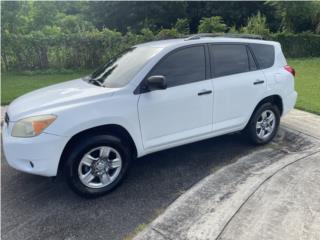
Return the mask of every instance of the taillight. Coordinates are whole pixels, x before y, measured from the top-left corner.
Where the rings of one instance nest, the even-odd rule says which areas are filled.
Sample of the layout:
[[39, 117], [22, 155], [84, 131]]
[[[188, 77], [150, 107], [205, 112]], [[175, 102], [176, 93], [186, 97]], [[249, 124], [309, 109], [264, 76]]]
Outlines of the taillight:
[[295, 74], [295, 69], [288, 65], [284, 66], [284, 69], [291, 73], [294, 77], [296, 73]]

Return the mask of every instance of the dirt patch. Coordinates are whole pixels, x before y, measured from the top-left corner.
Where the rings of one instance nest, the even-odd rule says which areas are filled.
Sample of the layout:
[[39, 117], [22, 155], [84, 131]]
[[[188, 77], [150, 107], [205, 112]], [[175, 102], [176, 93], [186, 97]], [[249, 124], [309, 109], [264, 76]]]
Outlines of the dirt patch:
[[310, 138], [303, 134], [298, 132], [283, 128], [280, 128], [278, 133], [271, 145], [271, 147], [281, 149], [284, 151], [293, 152], [297, 152], [304, 151], [310, 149], [315, 146], [315, 143]]

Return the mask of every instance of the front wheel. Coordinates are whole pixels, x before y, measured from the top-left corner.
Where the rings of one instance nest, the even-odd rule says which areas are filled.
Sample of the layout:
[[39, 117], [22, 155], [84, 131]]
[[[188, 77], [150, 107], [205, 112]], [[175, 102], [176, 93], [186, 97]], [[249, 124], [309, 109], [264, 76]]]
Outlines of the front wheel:
[[250, 138], [255, 144], [259, 144], [259, 145], [268, 143], [269, 142], [274, 138], [277, 132], [279, 126], [280, 120], [280, 113], [277, 106], [276, 106], [271, 103], [265, 103], [256, 109], [251, 118], [247, 126], [247, 131]]
[[131, 157], [130, 149], [127, 146], [122, 140], [114, 136], [106, 135], [102, 135], [98, 136], [91, 136], [84, 141], [80, 141], [75, 146], [68, 159], [65, 171], [68, 183], [73, 190], [78, 194], [85, 197], [97, 197], [106, 194], [119, 185], [125, 174], [129, 164]]

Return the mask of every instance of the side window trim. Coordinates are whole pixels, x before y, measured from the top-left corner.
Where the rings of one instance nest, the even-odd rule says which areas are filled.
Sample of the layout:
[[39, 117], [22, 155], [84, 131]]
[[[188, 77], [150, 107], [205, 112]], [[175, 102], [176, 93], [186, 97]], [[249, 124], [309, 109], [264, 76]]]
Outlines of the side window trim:
[[[179, 47], [171, 51], [162, 57], [150, 70], [141, 81], [134, 91], [134, 95], [141, 94], [148, 92], [150, 91], [145, 88], [145, 84], [144, 83], [151, 72], [161, 63], [167, 58], [171, 55], [180, 50], [189, 48], [193, 47], [202, 46], [204, 50], [205, 64], [205, 79], [199, 81], [204, 81], [208, 79], [209, 77], [209, 70], [207, 70], [208, 66], [209, 66], [208, 63], [209, 55], [206, 49], [206, 44], [202, 43], [198, 44], [195, 44]], [[190, 84], [188, 83], [183, 83], [185, 84], [181, 84], [181, 85]], [[175, 85], [178, 86], [180, 85]]]
[[204, 80], [210, 79], [211, 77], [211, 69], [210, 65], [211, 67], [210, 60], [210, 52], [208, 44], [203, 44], [204, 48], [205, 58], [205, 78]]
[[[249, 44], [246, 44], [247, 48], [248, 49], [246, 50], [250, 52], [255, 64], [257, 68], [256, 70], [261, 70], [261, 67], [260, 67], [255, 55], [254, 54], [254, 53]], [[249, 56], [248, 57], [249, 59]]]
[[209, 51], [210, 55], [209, 53], [210, 59], [210, 66], [211, 78], [215, 78], [215, 65], [213, 55], [214, 54], [213, 47], [214, 44], [209, 44]]

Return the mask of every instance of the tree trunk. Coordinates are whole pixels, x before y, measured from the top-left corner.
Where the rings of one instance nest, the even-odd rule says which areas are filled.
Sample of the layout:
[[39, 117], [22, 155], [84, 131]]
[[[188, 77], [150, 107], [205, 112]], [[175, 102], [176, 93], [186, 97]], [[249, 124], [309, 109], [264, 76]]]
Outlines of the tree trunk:
[[40, 68], [44, 69], [48, 68], [49, 64], [47, 53], [47, 48], [45, 47], [41, 47], [40, 50]]
[[2, 50], [2, 55], [1, 56], [3, 60], [4, 64], [5, 70], [8, 71], [8, 64], [5, 50], [3, 48]]

